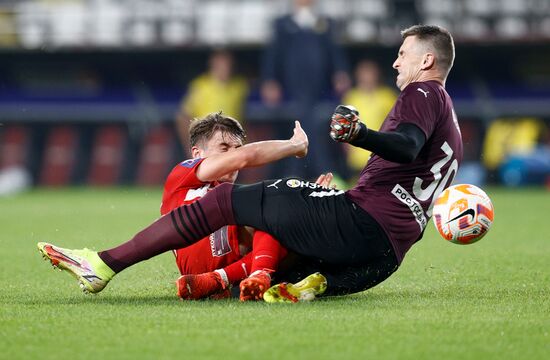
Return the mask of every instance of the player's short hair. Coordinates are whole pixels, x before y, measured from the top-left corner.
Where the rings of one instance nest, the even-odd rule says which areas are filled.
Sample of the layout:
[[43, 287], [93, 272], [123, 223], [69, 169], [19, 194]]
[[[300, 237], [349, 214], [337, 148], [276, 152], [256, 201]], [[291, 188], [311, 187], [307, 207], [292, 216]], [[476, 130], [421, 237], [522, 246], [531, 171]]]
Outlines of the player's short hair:
[[444, 72], [446, 76], [452, 68], [455, 56], [455, 48], [453, 39], [449, 31], [441, 27], [433, 25], [414, 25], [401, 31], [401, 35], [403, 39], [410, 36], [416, 36], [419, 40], [427, 43], [432, 46], [435, 51], [438, 65]]
[[189, 130], [191, 147], [204, 143], [210, 139], [218, 130], [234, 136], [244, 142], [246, 137], [246, 133], [241, 124], [235, 119], [231, 117], [223, 115], [222, 111], [211, 113], [202, 118], [192, 118]]

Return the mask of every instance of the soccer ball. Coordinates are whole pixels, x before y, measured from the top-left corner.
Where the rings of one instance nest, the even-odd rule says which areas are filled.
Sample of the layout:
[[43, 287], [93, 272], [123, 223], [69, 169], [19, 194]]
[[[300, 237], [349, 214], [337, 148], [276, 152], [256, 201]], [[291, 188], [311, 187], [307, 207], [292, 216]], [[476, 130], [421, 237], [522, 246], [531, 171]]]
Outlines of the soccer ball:
[[438, 232], [444, 239], [456, 244], [471, 244], [478, 241], [487, 233], [491, 226], [494, 218], [494, 208], [490, 199], [483, 190], [473, 185], [467, 184], [459, 184], [450, 187], [445, 190], [439, 195], [434, 204], [433, 211], [434, 224]]

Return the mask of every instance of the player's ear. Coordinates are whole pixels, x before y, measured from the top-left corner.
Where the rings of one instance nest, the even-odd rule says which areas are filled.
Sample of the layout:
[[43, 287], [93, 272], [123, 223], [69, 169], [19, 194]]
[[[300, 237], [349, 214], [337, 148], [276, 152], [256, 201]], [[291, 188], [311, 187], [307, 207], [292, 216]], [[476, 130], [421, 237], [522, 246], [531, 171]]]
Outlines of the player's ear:
[[432, 53], [429, 52], [424, 54], [421, 67], [422, 70], [426, 70], [430, 69], [434, 66], [435, 62], [435, 57], [433, 53]]
[[200, 158], [201, 156], [201, 149], [196, 146], [193, 146], [191, 149], [191, 153], [193, 158]]

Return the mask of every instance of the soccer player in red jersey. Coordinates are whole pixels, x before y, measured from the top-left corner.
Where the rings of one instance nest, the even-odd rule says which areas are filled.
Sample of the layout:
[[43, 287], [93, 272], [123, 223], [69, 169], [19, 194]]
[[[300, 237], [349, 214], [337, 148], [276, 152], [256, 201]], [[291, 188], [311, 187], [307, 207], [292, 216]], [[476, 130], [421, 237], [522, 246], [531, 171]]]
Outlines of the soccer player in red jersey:
[[[189, 247], [174, 250], [177, 265], [181, 275], [177, 282], [178, 296], [184, 299], [221, 298], [230, 296], [229, 287], [253, 274], [248, 282], [261, 282], [257, 286], [267, 290], [270, 284], [270, 274], [276, 270], [278, 262], [286, 255], [286, 250], [267, 233], [249, 228], [230, 225], [221, 228]], [[243, 156], [235, 156], [229, 152], [243, 146], [246, 132], [236, 120], [218, 113], [213, 113], [201, 119], [194, 119], [189, 130], [192, 159], [185, 160], [174, 167], [166, 179], [160, 212], [164, 215], [181, 206], [190, 204], [199, 199], [216, 186], [223, 182], [233, 183], [236, 179], [239, 170], [247, 166], [247, 162], [243, 160]], [[252, 246], [253, 242], [257, 244], [253, 252], [246, 254]], [[243, 301], [255, 295], [242, 294]], [[257, 258], [253, 270], [251, 261], [253, 256]]]
[[[246, 225], [270, 233], [287, 249], [312, 260], [312, 267], [321, 270], [328, 284], [325, 295], [337, 295], [362, 291], [378, 284], [396, 271], [410, 247], [421, 239], [431, 215], [434, 200], [452, 182], [462, 159], [462, 138], [451, 100], [445, 89], [445, 82], [454, 60], [454, 44], [449, 31], [436, 26], [416, 25], [402, 31], [403, 42], [393, 66], [398, 72], [396, 84], [402, 92], [379, 131], [369, 129], [359, 121], [357, 112], [352, 107], [338, 106], [332, 116], [330, 136], [335, 140], [366, 149], [373, 153], [362, 172], [356, 186], [348, 191], [323, 188], [317, 184], [294, 178], [275, 179], [249, 185], [221, 184], [194, 203], [176, 209], [144, 229], [128, 241], [114, 248], [97, 253], [80, 253], [79, 261], [70, 258], [76, 250], [53, 251], [56, 261], [66, 267], [83, 282], [95, 282], [99, 292], [115, 274], [134, 264], [169, 250], [187, 246], [227, 224]], [[273, 301], [283, 298], [300, 300], [288, 287], [276, 287], [265, 294]], [[46, 244], [40, 243], [39, 248], [51, 259], [49, 251], [44, 251]], [[74, 265], [84, 263], [92, 266]]]
[[[176, 165], [166, 179], [160, 212], [164, 215], [183, 205], [191, 204], [221, 182], [233, 182], [237, 175], [238, 165], [228, 169], [227, 173], [212, 181], [209, 175], [207, 180], [202, 173], [210, 167], [217, 168], [219, 161], [211, 165], [209, 160], [204, 164], [204, 159], [215, 154], [220, 155], [242, 146], [245, 139], [245, 132], [239, 123], [231, 118], [218, 114], [212, 114], [202, 119], [195, 119], [190, 128], [191, 153], [193, 158], [184, 161]], [[249, 257], [242, 259], [246, 247], [245, 242], [248, 237], [242, 228], [232, 225], [222, 227], [195, 244], [186, 248], [174, 250], [177, 266], [182, 276], [177, 280], [178, 294], [182, 299], [197, 299], [209, 296], [218, 297], [229, 297], [229, 285], [247, 276], [250, 266]], [[194, 278], [188, 275], [206, 273], [202, 276]], [[239, 233], [243, 240], [243, 244], [239, 244]], [[230, 263], [234, 265], [224, 270]]]
[[[228, 224], [189, 247], [174, 250], [177, 265], [181, 275], [177, 282], [178, 296], [184, 299], [198, 299], [207, 297], [220, 298], [229, 297], [229, 287], [248, 277], [247, 281], [243, 283], [241, 300], [258, 299], [270, 285], [271, 275], [277, 268], [277, 264], [288, 252], [270, 235], [264, 232]], [[232, 160], [232, 156], [227, 152], [243, 146], [246, 133], [237, 121], [221, 114], [211, 114], [205, 118], [193, 120], [189, 130], [192, 158], [177, 164], [169, 174], [165, 183], [161, 208], [161, 215], [165, 215], [176, 208], [193, 203], [222, 182], [234, 182], [243, 163]], [[330, 173], [321, 175], [317, 181], [324, 186], [329, 186], [332, 177]], [[203, 180], [205, 176], [212, 178], [216, 174], [222, 174], [220, 178], [214, 181]], [[215, 155], [219, 157], [217, 161], [205, 160]], [[245, 254], [254, 243], [252, 253]], [[253, 239], [249, 240], [252, 232]], [[253, 267], [251, 261], [255, 259]], [[225, 170], [220, 169], [222, 165]]]

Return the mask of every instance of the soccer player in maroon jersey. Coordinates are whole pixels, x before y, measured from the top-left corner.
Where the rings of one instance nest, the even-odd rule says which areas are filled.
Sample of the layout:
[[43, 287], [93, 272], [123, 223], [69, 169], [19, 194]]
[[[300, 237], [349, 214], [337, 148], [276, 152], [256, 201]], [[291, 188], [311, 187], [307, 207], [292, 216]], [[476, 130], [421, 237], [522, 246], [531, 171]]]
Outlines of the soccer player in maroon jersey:
[[[270, 233], [286, 248], [312, 260], [312, 268], [320, 269], [328, 284], [325, 295], [335, 295], [363, 291], [383, 281], [395, 271], [412, 245], [421, 238], [431, 214], [433, 202], [439, 193], [451, 184], [462, 158], [462, 139], [451, 99], [443, 87], [454, 60], [454, 44], [449, 31], [436, 26], [416, 25], [402, 31], [403, 42], [393, 66], [398, 72], [396, 83], [401, 93], [379, 132], [371, 130], [359, 121], [357, 112], [352, 107], [338, 106], [332, 116], [330, 134], [333, 139], [369, 150], [373, 155], [361, 173], [357, 185], [347, 192], [326, 188], [300, 179], [290, 178], [270, 180], [250, 185], [222, 184], [191, 205], [185, 205], [162, 217], [128, 241], [112, 249], [88, 256], [84, 260], [93, 259], [93, 265], [88, 277], [100, 279], [105, 285], [111, 277], [100, 278], [99, 271], [110, 269], [113, 275], [134, 264], [171, 249], [189, 246], [201, 238], [227, 224], [246, 225]], [[265, 293], [270, 301], [298, 300], [301, 294], [286, 286], [276, 286]]]

